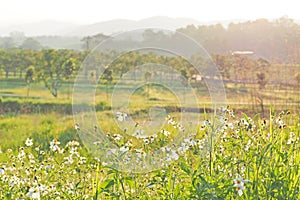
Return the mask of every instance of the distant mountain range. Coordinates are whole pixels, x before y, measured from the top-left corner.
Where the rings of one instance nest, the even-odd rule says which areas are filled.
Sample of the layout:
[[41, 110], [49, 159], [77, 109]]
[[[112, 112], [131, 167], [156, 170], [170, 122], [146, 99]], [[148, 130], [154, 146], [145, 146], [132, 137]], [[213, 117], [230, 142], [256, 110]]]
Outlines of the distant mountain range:
[[177, 28], [181, 28], [191, 24], [198, 25], [206, 25], [220, 23], [224, 26], [226, 26], [231, 22], [241, 22], [247, 20], [235, 20], [219, 21], [201, 22], [193, 19], [185, 18], [173, 18], [162, 16], [153, 17], [144, 19], [137, 21], [134, 20], [118, 19], [91, 24], [80, 25], [72, 23], [63, 22], [50, 20], [47, 20], [29, 24], [2, 26], [2, 28], [0, 24], [0, 36], [9, 35], [10, 32], [18, 31], [19, 32], [24, 32], [26, 36], [56, 35], [57, 36], [81, 36], [93, 35], [101, 33], [108, 35], [125, 31], [143, 28], [163, 28], [171, 30], [176, 30]]
[[141, 20], [137, 21], [132, 20], [118, 19], [107, 21], [76, 27], [71, 30], [69, 29], [63, 32], [60, 32], [60, 34], [67, 35], [85, 36], [86, 35], [94, 35], [100, 32], [101, 33], [108, 35], [125, 31], [130, 30], [145, 28], [163, 28], [167, 29], [174, 30], [181, 27], [184, 27], [190, 24], [200, 25], [202, 23], [196, 20], [184, 18], [179, 18], [159, 17], [152, 17]]

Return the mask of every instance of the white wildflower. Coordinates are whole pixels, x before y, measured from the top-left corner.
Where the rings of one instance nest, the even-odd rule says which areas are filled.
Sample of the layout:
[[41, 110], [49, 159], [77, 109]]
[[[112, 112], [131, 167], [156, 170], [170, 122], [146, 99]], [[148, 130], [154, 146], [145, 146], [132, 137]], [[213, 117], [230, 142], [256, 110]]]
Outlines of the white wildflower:
[[227, 124], [230, 129], [234, 129], [234, 127], [233, 123], [229, 123]]
[[58, 140], [54, 139], [50, 142], [50, 150], [52, 150], [54, 152], [58, 152], [60, 148], [59, 148], [58, 144], [59, 146], [60, 142]]
[[118, 134], [114, 134], [113, 137], [114, 141], [119, 141], [124, 137], [122, 135]]
[[234, 184], [235, 189], [236, 187], [236, 191], [237, 191], [239, 196], [242, 196], [243, 194], [243, 190], [245, 190], [245, 187], [243, 185], [239, 184]]
[[33, 163], [31, 164], [35, 163], [34, 156], [31, 154], [29, 154], [28, 157], [30, 161], [30, 163]]
[[146, 155], [145, 151], [143, 150], [145, 149], [140, 148], [142, 149], [135, 149], [135, 152], [139, 159], [140, 158], [147, 156]]
[[179, 156], [175, 150], [172, 150], [171, 153], [170, 158], [173, 160], [178, 160], [179, 158]]
[[30, 187], [28, 192], [27, 195], [28, 196], [32, 199], [36, 199], [40, 200], [40, 191], [38, 187]]
[[75, 127], [74, 125], [75, 130], [79, 131], [80, 129], [79, 124], [77, 123], [75, 123]]
[[161, 130], [161, 131], [167, 138], [171, 133], [170, 132], [165, 130]]
[[120, 152], [124, 153], [130, 150], [129, 149], [129, 148], [124, 146], [123, 146], [119, 149], [120, 151]]
[[80, 164], [85, 164], [86, 162], [86, 158], [84, 157], [80, 157], [78, 163], [78, 164], [82, 165]]
[[4, 164], [1, 169], [0, 167], [0, 175], [4, 175], [5, 173], [6, 166]]
[[117, 115], [117, 119], [122, 122], [122, 121], [126, 121], [124, 120], [126, 119], [128, 115], [126, 113], [118, 112], [115, 114]]
[[74, 140], [73, 141], [69, 141], [66, 145], [66, 147], [68, 147], [79, 146], [79, 142]]
[[19, 160], [20, 158], [20, 160], [24, 158], [26, 155], [25, 151], [22, 149], [19, 151], [18, 158]]
[[63, 163], [67, 164], [71, 164], [74, 163], [74, 159], [73, 159], [72, 155], [67, 156], [69, 157], [64, 157], [65, 162]]
[[251, 182], [248, 180], [246, 180], [241, 177], [238, 178], [233, 180], [234, 184], [233, 187], [235, 187], [237, 191], [239, 196], [243, 195], [243, 190], [245, 190], [245, 188], [244, 183]]
[[28, 148], [29, 147], [33, 145], [33, 140], [29, 138], [27, 138], [25, 142], [25, 144]]
[[288, 145], [293, 144], [296, 140], [294, 132], [290, 132], [288, 141], [287, 142]]
[[73, 155], [71, 156], [76, 155], [78, 157], [80, 157], [78, 150], [77, 152], [77, 147], [72, 147], [70, 150], [70, 155]]
[[132, 136], [136, 137], [137, 139], [141, 139], [144, 132], [144, 130], [139, 129], [135, 131]]
[[109, 150], [106, 154], [106, 157], [111, 156], [109, 155], [115, 154], [116, 156], [117, 150], [118, 149], [113, 149]]
[[245, 151], [248, 151], [251, 145], [251, 140], [248, 140], [248, 141], [245, 147]]

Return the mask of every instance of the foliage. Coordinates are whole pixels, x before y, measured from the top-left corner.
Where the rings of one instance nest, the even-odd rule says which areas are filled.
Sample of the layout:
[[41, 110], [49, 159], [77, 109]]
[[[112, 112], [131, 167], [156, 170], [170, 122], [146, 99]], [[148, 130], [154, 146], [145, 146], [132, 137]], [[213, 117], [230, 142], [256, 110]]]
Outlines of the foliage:
[[[195, 136], [186, 139], [182, 146], [170, 154], [171, 164], [157, 170], [143, 174], [125, 173], [113, 169], [100, 158], [89, 155], [79, 140], [74, 129], [60, 129], [61, 134], [57, 134], [54, 118], [45, 117], [41, 119], [37, 130], [31, 129], [32, 134], [17, 138], [23, 145], [11, 149], [7, 147], [0, 152], [0, 184], [1, 188], [0, 195], [1, 199], [20, 199], [24, 198], [39, 199], [185, 199], [299, 199], [299, 172], [300, 146], [299, 117], [293, 116], [288, 112], [283, 112], [276, 114], [271, 110], [269, 119], [252, 118], [245, 115], [239, 118], [233, 115], [232, 111], [227, 109], [225, 117], [225, 123], [220, 130], [218, 138], [210, 143], [209, 151], [203, 152], [204, 144], [202, 138], [210, 128], [210, 123], [205, 121]], [[131, 152], [142, 145], [146, 152], [163, 138], [170, 141], [173, 133], [164, 134], [160, 133], [152, 140], [145, 138], [135, 138], [131, 147]], [[124, 152], [124, 144], [128, 143], [129, 136], [124, 134], [110, 132], [107, 136]], [[173, 156], [183, 150], [179, 157]]]
[[35, 68], [32, 66], [31, 66], [27, 68], [25, 76], [25, 80], [27, 87], [27, 98], [29, 95], [31, 83], [33, 83], [35, 78]]
[[267, 79], [266, 81], [265, 73], [258, 73], [256, 74], [257, 76], [257, 82], [259, 86], [259, 89], [264, 89], [266, 84], [267, 84]]

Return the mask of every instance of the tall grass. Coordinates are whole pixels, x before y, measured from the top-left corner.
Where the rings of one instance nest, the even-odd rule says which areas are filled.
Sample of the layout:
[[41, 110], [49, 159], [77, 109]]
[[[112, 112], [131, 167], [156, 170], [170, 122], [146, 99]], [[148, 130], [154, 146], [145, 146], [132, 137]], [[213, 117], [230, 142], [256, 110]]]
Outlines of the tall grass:
[[[230, 111], [224, 117], [225, 123], [219, 130], [216, 138], [208, 140], [209, 151], [202, 151], [206, 148], [203, 140], [212, 128], [213, 122], [200, 126], [196, 134], [184, 143], [188, 149], [176, 159], [168, 165], [151, 172], [136, 174], [132, 172], [122, 172], [115, 169], [107, 163], [103, 162], [102, 158], [90, 155], [77, 137], [72, 120], [68, 117], [62, 120], [58, 120], [56, 115], [7, 117], [0, 120], [2, 150], [0, 156], [0, 199], [20, 199], [24, 198], [41, 199], [53, 199], [57, 198], [66, 199], [296, 199], [300, 198], [300, 186], [299, 182], [300, 174], [300, 146], [299, 142], [300, 132], [300, 117], [286, 112], [278, 113], [271, 111], [268, 119], [261, 118], [257, 115], [252, 117], [245, 115], [237, 117]], [[109, 127], [109, 121], [103, 125], [109, 130], [112, 141], [121, 149], [130, 137], [122, 133], [118, 128]], [[172, 133], [166, 137], [161, 134], [150, 144], [146, 144], [143, 140], [134, 139], [130, 151], [143, 146], [147, 152], [160, 141], [160, 137], [165, 137], [166, 141], [172, 139]], [[115, 139], [112, 134], [119, 134], [123, 136], [122, 140]], [[27, 138], [32, 139], [33, 145], [24, 145]], [[80, 143], [72, 142], [75, 138]], [[28, 125], [34, 121], [35, 126]], [[235, 184], [239, 180], [241, 185]]]

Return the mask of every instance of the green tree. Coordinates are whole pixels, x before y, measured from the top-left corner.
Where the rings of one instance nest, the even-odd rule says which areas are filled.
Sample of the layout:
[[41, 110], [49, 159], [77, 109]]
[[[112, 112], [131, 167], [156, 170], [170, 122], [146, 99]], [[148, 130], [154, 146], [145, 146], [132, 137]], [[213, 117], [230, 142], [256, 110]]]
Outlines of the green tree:
[[260, 90], [265, 89], [266, 83], [267, 85], [267, 80], [264, 72], [261, 72], [256, 74], [257, 78], [257, 82], [259, 86], [259, 88]]
[[57, 59], [58, 56], [56, 51], [52, 49], [47, 49], [49, 50], [42, 50], [40, 55], [39, 62], [40, 66], [38, 75], [39, 79], [43, 82], [45, 86], [56, 99], [58, 96], [58, 91], [61, 86], [62, 82], [61, 72], [61, 68], [58, 64], [57, 62], [58, 58]]
[[213, 55], [213, 58], [222, 76], [223, 80], [229, 80], [230, 78], [230, 71], [231, 63], [230, 65], [229, 60], [226, 56], [218, 55]]
[[189, 79], [187, 71], [184, 69], [183, 68], [180, 72], [181, 74], [181, 82], [184, 87], [183, 89], [184, 93], [184, 103], [186, 100], [186, 88], [187, 88], [189, 83]]
[[23, 49], [39, 50], [42, 49], [42, 46], [39, 42], [32, 38], [28, 38], [25, 40], [24, 41], [20, 47]]
[[25, 81], [27, 86], [27, 97], [29, 96], [31, 85], [34, 82], [35, 78], [35, 70], [34, 66], [29, 66], [26, 71], [25, 77]]
[[3, 70], [4, 70], [5, 74], [5, 78], [8, 79], [9, 75], [9, 72], [12, 71], [12, 59], [11, 55], [8, 51], [4, 50], [0, 50], [0, 65]]
[[112, 70], [111, 70], [107, 68], [106, 68], [103, 73], [102, 76], [102, 80], [105, 85], [106, 91], [106, 97], [108, 100], [108, 85], [111, 84], [111, 83], [113, 80]]
[[2, 42], [0, 46], [1, 49], [10, 49], [16, 47], [16, 46], [12, 38], [8, 37], [6, 37], [2, 39]]
[[77, 60], [74, 58], [70, 58], [68, 59], [63, 63], [62, 68], [63, 72], [63, 76], [67, 83], [68, 87], [68, 97], [69, 99], [70, 91], [70, 78], [71, 80], [74, 74], [77, 69], [76, 68], [77, 64]]
[[259, 73], [256, 73], [257, 81], [260, 90], [265, 89], [266, 83], [267, 85], [267, 80], [266, 75], [269, 71], [269, 67], [271, 66], [269, 62], [267, 60], [260, 58], [255, 62], [257, 63], [256, 66], [257, 64], [256, 71]]
[[109, 36], [99, 33], [99, 34], [92, 36], [88, 36], [81, 39], [82, 42], [84, 42], [83, 47], [84, 50], [89, 50], [93, 49], [99, 44], [103, 41], [109, 38]]
[[264, 116], [264, 100], [263, 95], [261, 91], [264, 89], [265, 89], [266, 83], [267, 85], [267, 80], [264, 72], [260, 72], [256, 74], [257, 78], [257, 82], [260, 90], [257, 94], [257, 97], [261, 108], [262, 116]]
[[16, 49], [12, 49], [8, 51], [11, 57], [12, 67], [11, 71], [12, 70], [14, 72], [14, 76], [16, 77], [16, 73], [19, 72], [19, 77], [22, 78], [22, 73], [31, 65], [33, 65], [31, 52], [26, 51], [28, 50]]

